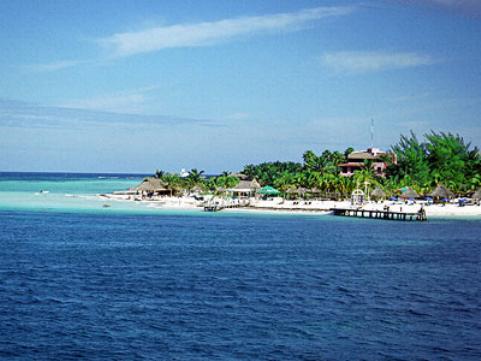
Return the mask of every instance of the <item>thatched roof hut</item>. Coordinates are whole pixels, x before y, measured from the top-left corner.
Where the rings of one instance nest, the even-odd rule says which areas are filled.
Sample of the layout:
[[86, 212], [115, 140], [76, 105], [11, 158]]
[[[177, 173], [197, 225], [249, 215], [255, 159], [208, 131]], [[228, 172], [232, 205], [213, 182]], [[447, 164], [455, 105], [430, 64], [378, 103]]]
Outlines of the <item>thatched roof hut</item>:
[[145, 192], [152, 193], [156, 192], [159, 193], [168, 191], [168, 190], [165, 186], [164, 182], [160, 179], [153, 177], [147, 177], [137, 186], [133, 189], [139, 193]]
[[257, 180], [253, 179], [254, 180], [240, 180], [238, 184], [234, 187], [229, 189], [224, 190], [231, 193], [233, 197], [237, 197], [241, 198], [254, 196], [257, 190], [261, 188], [261, 187]]
[[233, 188], [229, 190], [238, 191], [243, 191], [248, 192], [254, 190], [260, 189], [261, 187], [257, 180], [256, 179], [252, 180], [240, 180], [239, 183]]
[[454, 197], [454, 193], [448, 189], [444, 186], [440, 184], [435, 188], [435, 190], [429, 195], [435, 199], [441, 199], [445, 198], [448, 199]]
[[419, 197], [418, 193], [411, 188], [409, 188], [403, 192], [400, 196], [400, 198], [405, 199], [415, 198]]
[[377, 187], [372, 191], [371, 196], [372, 198], [377, 200], [382, 199], [384, 199], [386, 197], [386, 193], [379, 187]]

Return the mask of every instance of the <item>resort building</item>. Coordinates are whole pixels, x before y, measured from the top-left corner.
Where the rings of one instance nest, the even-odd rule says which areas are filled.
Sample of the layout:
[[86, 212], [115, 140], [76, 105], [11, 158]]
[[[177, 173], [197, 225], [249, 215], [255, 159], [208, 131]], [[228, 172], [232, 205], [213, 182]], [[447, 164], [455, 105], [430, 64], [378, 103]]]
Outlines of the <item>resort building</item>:
[[397, 163], [397, 159], [395, 154], [390, 152], [386, 152], [381, 150], [377, 148], [370, 148], [360, 151], [355, 151], [349, 154], [347, 158], [347, 162], [337, 165], [341, 168], [340, 175], [343, 176], [352, 176], [356, 170], [359, 170], [365, 167], [365, 161], [372, 161], [372, 168], [374, 172], [377, 176], [384, 177], [385, 175], [385, 171], [388, 165], [386, 162], [386, 157], [389, 157], [395, 165]]
[[261, 187], [257, 180], [253, 179], [254, 180], [240, 180], [238, 184], [234, 187], [229, 189], [226, 189], [227, 193], [232, 195], [231, 196], [234, 198], [248, 198], [253, 197], [257, 194], [256, 193]]
[[166, 195], [171, 194], [171, 190], [166, 188], [164, 183], [160, 179], [153, 177], [147, 177], [137, 186], [131, 189], [141, 196], [145, 196], [149, 197], [157, 195]]

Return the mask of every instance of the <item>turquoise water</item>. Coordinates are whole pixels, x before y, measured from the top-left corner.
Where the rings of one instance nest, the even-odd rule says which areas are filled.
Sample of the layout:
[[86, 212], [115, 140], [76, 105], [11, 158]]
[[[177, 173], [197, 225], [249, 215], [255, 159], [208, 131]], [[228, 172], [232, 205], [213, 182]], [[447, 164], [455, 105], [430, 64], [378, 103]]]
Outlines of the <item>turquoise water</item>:
[[[0, 210], [25, 210], [38, 211], [101, 212], [105, 213], [124, 212], [155, 212], [156, 210], [147, 205], [134, 202], [108, 201], [100, 199], [95, 195], [109, 193], [115, 191], [126, 190], [140, 183], [145, 175], [131, 174], [82, 174], [60, 173], [0, 173]], [[110, 205], [109, 209], [102, 206], [106, 204]]]

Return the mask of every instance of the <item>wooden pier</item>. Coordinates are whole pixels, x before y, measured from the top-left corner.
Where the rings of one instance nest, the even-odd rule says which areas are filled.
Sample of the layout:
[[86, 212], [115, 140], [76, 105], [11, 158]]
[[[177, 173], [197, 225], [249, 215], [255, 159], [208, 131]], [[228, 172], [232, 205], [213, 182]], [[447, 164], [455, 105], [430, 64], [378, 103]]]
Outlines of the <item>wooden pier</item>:
[[381, 219], [386, 220], [409, 221], [426, 221], [427, 219], [425, 210], [421, 209], [417, 212], [412, 213], [408, 212], [398, 212], [387, 210], [368, 210], [360, 208], [330, 208], [334, 215], [338, 216], [355, 217], [362, 218]]

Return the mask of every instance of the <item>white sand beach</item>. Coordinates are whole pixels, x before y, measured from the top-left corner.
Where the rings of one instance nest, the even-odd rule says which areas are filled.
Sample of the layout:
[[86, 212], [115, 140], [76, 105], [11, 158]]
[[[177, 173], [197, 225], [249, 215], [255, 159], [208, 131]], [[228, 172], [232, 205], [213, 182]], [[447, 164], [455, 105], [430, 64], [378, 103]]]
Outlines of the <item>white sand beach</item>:
[[[361, 206], [354, 206], [348, 201], [288, 200], [278, 197], [265, 200], [257, 199], [253, 198], [249, 199], [248, 206], [234, 207], [227, 207], [222, 209], [223, 212], [260, 212], [294, 214], [328, 214], [332, 208], [357, 208], [361, 207], [366, 210], [383, 210], [388, 206], [390, 211], [412, 213], [417, 213], [422, 206], [426, 212], [427, 217], [479, 217], [481, 220], [481, 206], [477, 205], [470, 205], [460, 206], [454, 203], [442, 204], [428, 204], [424, 202], [406, 204], [406, 203], [388, 201], [380, 202], [368, 202]], [[98, 195], [100, 199], [112, 201], [138, 202], [146, 205], [150, 208], [169, 209], [202, 210], [206, 202], [189, 196], [177, 197], [172, 197], [166, 196], [140, 200], [136, 196], [125, 194], [109, 194], [107, 195]], [[225, 205], [230, 205], [231, 200], [218, 199]]]

